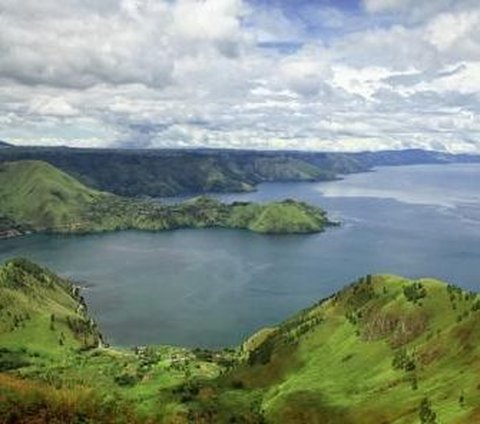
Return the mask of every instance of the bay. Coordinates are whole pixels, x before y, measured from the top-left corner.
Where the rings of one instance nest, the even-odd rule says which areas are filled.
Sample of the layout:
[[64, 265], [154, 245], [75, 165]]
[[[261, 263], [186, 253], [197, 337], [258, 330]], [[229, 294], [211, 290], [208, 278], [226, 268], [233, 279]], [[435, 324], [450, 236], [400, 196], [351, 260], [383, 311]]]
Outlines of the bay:
[[86, 300], [108, 341], [116, 345], [170, 344], [216, 348], [235, 345], [261, 327], [273, 325], [324, 297], [329, 295], [360, 276], [370, 273], [392, 273], [414, 278], [426, 276], [440, 278], [472, 290], [480, 290], [480, 164], [431, 165], [378, 168], [375, 172], [350, 175], [339, 181], [319, 183], [276, 183], [260, 185], [257, 192], [215, 195], [225, 201], [241, 200], [264, 201], [288, 198], [308, 201], [324, 208], [343, 225], [320, 234], [300, 236], [263, 236], [245, 231], [210, 229], [151, 233], [134, 231], [84, 236], [37, 235], [0, 241], [0, 261], [17, 256], [23, 256], [47, 266], [56, 272], [81, 282]]

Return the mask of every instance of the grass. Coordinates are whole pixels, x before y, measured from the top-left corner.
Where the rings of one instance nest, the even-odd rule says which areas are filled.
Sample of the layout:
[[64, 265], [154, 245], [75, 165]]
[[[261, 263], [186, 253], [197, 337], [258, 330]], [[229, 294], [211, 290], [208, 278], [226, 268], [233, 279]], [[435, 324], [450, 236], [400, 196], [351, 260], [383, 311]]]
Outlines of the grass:
[[[467, 422], [479, 407], [478, 395], [479, 347], [478, 312], [471, 310], [477, 300], [477, 295], [457, 291], [453, 303], [446, 284], [433, 280], [418, 281], [426, 290], [426, 297], [414, 304], [405, 297], [404, 288], [415, 283], [395, 276], [376, 276], [371, 281], [371, 298], [365, 301], [364, 289], [369, 284], [361, 282], [345, 290], [326, 302], [303, 313], [293, 321], [289, 321], [278, 328], [269, 360], [265, 363], [239, 369], [236, 377], [250, 386], [263, 386], [265, 380], [270, 380], [262, 400], [267, 418], [273, 422], [332, 422], [366, 422], [411, 423], [418, 422], [418, 408], [423, 397], [427, 396], [431, 401], [439, 422]], [[410, 372], [392, 367], [393, 358], [400, 348], [412, 354], [416, 368]], [[306, 333], [292, 336], [307, 318], [315, 315], [322, 315], [322, 321]], [[356, 321], [345, 316], [347, 312], [352, 313], [353, 307], [358, 317]], [[465, 317], [458, 321], [460, 315]]]
[[[237, 349], [216, 352], [167, 346], [142, 347], [132, 350], [101, 347], [96, 326], [68, 326], [66, 318], [89, 322], [81, 300], [68, 282], [25, 260], [13, 260], [0, 268], [0, 411], [7, 417], [17, 416], [19, 422], [76, 422], [82, 415], [94, 422], [215, 423], [419, 423], [420, 406], [424, 398], [428, 399], [439, 423], [475, 423], [480, 415], [478, 391], [480, 386], [480, 296], [428, 278], [414, 281], [391, 275], [368, 276], [274, 327], [258, 332]], [[59, 333], [64, 333], [63, 343], [59, 343]], [[52, 329], [51, 314], [56, 316]]]
[[2, 213], [29, 227], [45, 229], [69, 225], [78, 220], [86, 204], [91, 202], [101, 196], [99, 192], [89, 189], [65, 173], [44, 162], [36, 161], [20, 161], [18, 162], [9, 162], [0, 164], [0, 208]]

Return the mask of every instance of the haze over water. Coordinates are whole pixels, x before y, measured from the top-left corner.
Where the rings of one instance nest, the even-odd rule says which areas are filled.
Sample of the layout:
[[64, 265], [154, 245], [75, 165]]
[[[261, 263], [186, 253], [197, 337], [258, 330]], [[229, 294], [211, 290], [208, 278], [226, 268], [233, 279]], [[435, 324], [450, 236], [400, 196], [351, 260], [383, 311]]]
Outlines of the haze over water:
[[108, 340], [116, 345], [175, 344], [194, 346], [219, 347], [237, 344], [260, 327], [276, 324], [293, 313], [332, 293], [358, 277], [370, 273], [394, 273], [412, 277], [431, 276], [447, 280], [469, 289], [480, 291], [480, 165], [429, 165], [379, 169], [375, 172], [348, 176], [344, 180], [324, 183], [263, 184], [257, 192], [215, 196], [227, 201], [240, 200], [264, 201], [291, 197], [320, 205], [342, 223], [341, 227], [328, 229], [326, 233], [303, 236], [265, 236], [238, 230], [186, 230], [158, 233], [128, 232], [82, 236], [62, 236], [38, 235], [0, 242], [0, 261], [15, 256], [25, 256], [85, 284], [84, 296]]

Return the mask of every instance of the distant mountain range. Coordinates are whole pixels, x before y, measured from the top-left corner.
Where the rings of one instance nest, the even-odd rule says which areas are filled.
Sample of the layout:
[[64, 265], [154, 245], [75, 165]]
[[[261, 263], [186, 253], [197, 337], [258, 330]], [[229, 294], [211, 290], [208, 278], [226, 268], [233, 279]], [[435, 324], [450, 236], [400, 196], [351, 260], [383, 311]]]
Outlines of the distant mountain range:
[[11, 144], [5, 142], [0, 140], [0, 148], [13, 147]]
[[432, 151], [419, 150], [387, 151], [352, 153], [337, 153], [290, 151], [259, 151], [216, 149], [172, 149], [150, 150], [102, 149], [82, 149], [63, 147], [12, 147], [0, 149], [0, 161], [31, 160], [41, 160], [49, 163], [78, 179], [85, 184], [96, 189], [130, 197], [141, 196], [161, 197], [212, 192], [236, 192], [253, 190], [257, 184], [264, 182], [307, 181], [320, 181], [337, 179], [341, 175], [368, 171], [377, 166], [382, 166], [480, 162], [480, 155], [457, 155]]

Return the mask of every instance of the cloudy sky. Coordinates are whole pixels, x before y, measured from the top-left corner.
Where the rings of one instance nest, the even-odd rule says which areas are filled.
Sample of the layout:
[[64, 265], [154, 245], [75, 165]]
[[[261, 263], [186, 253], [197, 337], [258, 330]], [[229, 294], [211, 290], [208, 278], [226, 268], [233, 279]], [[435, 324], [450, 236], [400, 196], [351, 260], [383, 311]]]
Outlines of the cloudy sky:
[[38, 144], [101, 147], [218, 147], [284, 149], [353, 150], [414, 147], [480, 153], [480, 0], [65, 0], [0, 0], [0, 139], [17, 144]]

